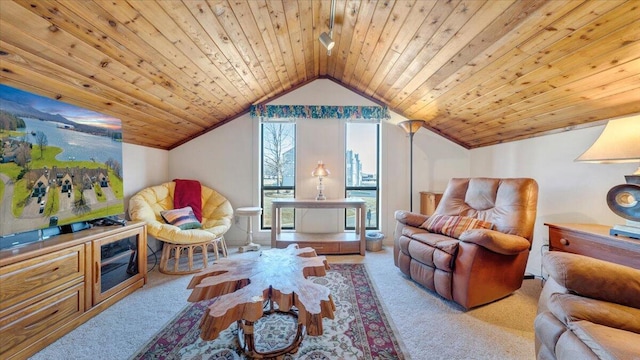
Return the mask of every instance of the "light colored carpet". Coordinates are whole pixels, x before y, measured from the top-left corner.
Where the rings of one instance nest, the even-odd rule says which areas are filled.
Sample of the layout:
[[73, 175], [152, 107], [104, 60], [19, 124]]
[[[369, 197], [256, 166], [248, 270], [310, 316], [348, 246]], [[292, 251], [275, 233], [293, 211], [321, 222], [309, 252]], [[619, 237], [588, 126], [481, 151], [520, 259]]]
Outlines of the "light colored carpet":
[[[465, 312], [456, 304], [445, 300], [404, 277], [393, 264], [391, 248], [385, 246], [381, 252], [367, 252], [367, 256], [328, 256], [329, 263], [364, 263], [390, 321], [395, 326], [398, 340], [402, 342], [408, 352], [407, 357], [418, 360], [428, 359], [535, 359], [533, 325], [541, 284], [539, 280], [525, 280], [524, 287], [505, 299]], [[187, 305], [189, 292], [186, 287], [192, 275], [172, 276], [162, 274], [155, 270], [149, 273], [147, 285], [127, 297], [33, 356], [34, 360], [69, 359], [128, 359], [183, 308]], [[230, 248], [230, 256], [258, 256], [255, 252], [240, 254]]]

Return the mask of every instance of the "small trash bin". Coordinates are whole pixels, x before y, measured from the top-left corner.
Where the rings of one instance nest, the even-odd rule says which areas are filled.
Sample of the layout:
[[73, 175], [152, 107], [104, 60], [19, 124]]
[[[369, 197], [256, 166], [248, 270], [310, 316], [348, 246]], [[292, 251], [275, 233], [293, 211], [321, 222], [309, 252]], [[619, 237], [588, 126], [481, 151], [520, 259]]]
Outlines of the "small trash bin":
[[366, 235], [366, 250], [374, 252], [379, 251], [382, 249], [382, 240], [384, 239], [384, 235], [382, 233], [378, 232], [367, 232]]

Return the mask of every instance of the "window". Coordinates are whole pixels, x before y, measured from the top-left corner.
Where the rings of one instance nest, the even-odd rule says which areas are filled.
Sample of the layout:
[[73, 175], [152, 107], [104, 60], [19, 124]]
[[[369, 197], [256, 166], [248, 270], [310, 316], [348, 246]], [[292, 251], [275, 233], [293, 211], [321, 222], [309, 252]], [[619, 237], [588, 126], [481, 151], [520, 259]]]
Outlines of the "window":
[[[261, 221], [261, 229], [271, 229], [271, 201], [275, 198], [295, 198], [295, 147], [296, 143], [294, 123], [277, 123], [262, 123], [261, 128], [261, 160], [261, 206], [263, 210]], [[294, 229], [294, 209], [283, 209], [281, 214], [282, 228], [289, 229]]]
[[[345, 196], [361, 198], [365, 200], [367, 208], [365, 221], [366, 229], [378, 229], [379, 219], [379, 182], [378, 178], [379, 170], [379, 123], [346, 123], [346, 132], [345, 185]], [[355, 209], [348, 209], [345, 214], [345, 228], [348, 230], [355, 228]]]

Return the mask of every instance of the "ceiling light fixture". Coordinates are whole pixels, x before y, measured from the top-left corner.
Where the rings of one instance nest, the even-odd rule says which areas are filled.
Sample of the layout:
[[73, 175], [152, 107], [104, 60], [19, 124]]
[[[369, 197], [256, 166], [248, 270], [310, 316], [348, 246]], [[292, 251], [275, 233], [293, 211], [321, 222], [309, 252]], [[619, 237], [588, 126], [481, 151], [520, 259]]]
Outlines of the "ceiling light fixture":
[[331, 4], [330, 17], [329, 32], [324, 32], [320, 34], [319, 39], [320, 43], [327, 49], [327, 55], [330, 56], [332, 48], [335, 46], [335, 42], [332, 38], [333, 34], [333, 29], [335, 17], [335, 6], [336, 0], [332, 0]]

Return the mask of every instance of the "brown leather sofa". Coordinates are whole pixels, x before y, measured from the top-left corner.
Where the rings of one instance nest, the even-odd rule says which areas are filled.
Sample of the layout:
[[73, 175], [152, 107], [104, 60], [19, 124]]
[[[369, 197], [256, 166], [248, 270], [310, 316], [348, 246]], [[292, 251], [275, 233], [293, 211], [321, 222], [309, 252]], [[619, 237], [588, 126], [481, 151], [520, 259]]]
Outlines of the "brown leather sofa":
[[580, 255], [560, 252], [549, 252], [542, 257], [543, 267], [549, 275], [541, 294], [538, 306], [538, 314], [534, 322], [536, 354], [538, 360], [555, 359], [640, 359], [640, 270]]
[[[428, 216], [401, 210], [395, 211], [396, 225], [394, 236], [394, 263], [408, 277], [445, 298], [453, 301], [468, 309], [505, 297], [521, 287], [531, 245], [537, 208], [538, 187], [535, 180], [527, 178], [496, 179], [492, 178], [453, 178], [449, 183], [433, 215]], [[461, 223], [470, 223], [473, 219], [484, 222], [485, 228], [459, 228], [449, 231]], [[455, 225], [447, 227], [430, 226], [435, 222], [441, 223], [445, 221]]]

